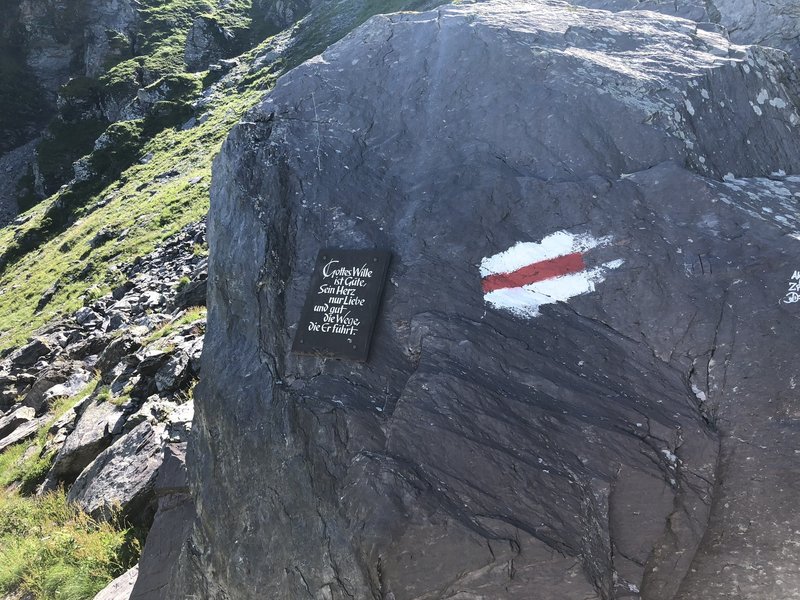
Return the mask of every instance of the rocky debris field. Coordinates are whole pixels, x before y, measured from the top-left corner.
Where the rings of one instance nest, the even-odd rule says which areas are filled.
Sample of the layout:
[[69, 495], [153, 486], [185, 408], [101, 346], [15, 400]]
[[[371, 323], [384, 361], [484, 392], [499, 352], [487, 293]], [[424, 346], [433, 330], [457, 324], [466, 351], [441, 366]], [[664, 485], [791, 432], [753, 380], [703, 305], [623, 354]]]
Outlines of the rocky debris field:
[[[110, 294], [90, 301], [68, 318], [51, 324], [25, 345], [6, 355], [0, 364], [0, 452], [16, 444], [27, 445], [20, 462], [43, 464], [47, 467], [17, 483], [39, 494], [63, 485], [68, 491], [68, 499], [99, 520], [115, 518], [119, 513], [130, 523], [148, 530], [155, 519], [159, 526], [146, 547], [151, 556], [144, 570], [150, 587], [163, 567], [158, 555], [180, 546], [180, 538], [166, 535], [170, 528], [188, 523], [183, 462], [193, 414], [191, 391], [199, 375], [205, 325], [205, 291], [207, 260], [205, 253], [205, 223], [188, 226], [153, 253], [136, 261], [125, 270], [126, 281]], [[180, 514], [179, 525], [172, 525], [175, 514]], [[131, 586], [137, 580], [129, 575]]]

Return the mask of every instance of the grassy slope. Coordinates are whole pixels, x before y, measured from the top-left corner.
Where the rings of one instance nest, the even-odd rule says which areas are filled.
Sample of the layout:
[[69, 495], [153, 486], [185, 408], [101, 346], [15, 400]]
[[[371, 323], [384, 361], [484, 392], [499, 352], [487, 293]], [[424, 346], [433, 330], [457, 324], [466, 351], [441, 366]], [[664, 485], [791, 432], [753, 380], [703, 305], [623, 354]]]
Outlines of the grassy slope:
[[54, 492], [35, 499], [27, 499], [12, 493], [0, 491], [0, 593], [30, 593], [35, 600], [49, 600], [56, 598], [67, 600], [89, 600], [112, 579], [121, 574], [137, 561], [140, 543], [133, 531], [123, 526], [97, 522], [74, 506], [68, 504], [63, 491]]
[[[242, 56], [238, 85], [228, 88], [222, 86], [213, 94], [207, 107], [210, 117], [204, 123], [186, 131], [169, 127], [142, 145], [132, 144], [135, 154], [124, 159], [131, 162], [151, 152], [153, 157], [147, 164], [133, 164], [108, 185], [81, 197], [70, 191], [58, 193], [29, 211], [30, 220], [21, 226], [0, 231], [0, 253], [17, 250], [0, 276], [0, 350], [19, 346], [41, 326], [82, 306], [86, 294], [94, 296], [104, 293], [121, 281], [120, 267], [149, 252], [159, 243], [187, 224], [201, 218], [208, 209], [211, 162], [228, 131], [244, 112], [259, 100], [275, 79], [268, 67], [256, 72], [248, 71], [247, 62], [259, 52], [257, 48]], [[325, 5], [318, 15], [297, 29], [293, 51], [283, 59], [289, 67], [312, 56], [374, 14], [382, 11], [420, 8], [436, 2], [417, 0], [392, 0], [384, 3], [343, 2], [349, 10], [337, 9], [337, 4]], [[181, 69], [174, 33], [170, 33], [152, 47], [153, 54], [131, 60]], [[127, 232], [125, 236], [92, 250], [88, 243], [103, 228]], [[59, 288], [51, 302], [40, 312], [35, 312], [39, 299], [54, 284]], [[52, 213], [69, 212], [69, 220], [62, 224], [52, 224]], [[152, 12], [166, 23], [170, 20], [156, 2], [150, 2]], [[228, 15], [227, 23], [242, 26], [244, 18]], [[33, 239], [31, 250], [15, 247], [27, 238]], [[183, 11], [176, 18], [182, 28], [190, 21]], [[131, 68], [127, 61], [110, 70], [109, 77], [119, 70]], [[56, 231], [52, 239], [37, 240], [47, 230]], [[181, 11], [189, 4], [196, 9], [194, 0], [180, 0]], [[138, 122], [127, 122], [125, 126], [135, 128]], [[198, 82], [206, 74], [196, 74]], [[178, 172], [169, 178], [159, 176]]]
[[[158, 243], [204, 215], [208, 207], [211, 162], [227, 132], [246, 109], [253, 105], [264, 93], [252, 87], [229, 95], [221, 92], [209, 108], [210, 116], [204, 123], [185, 131], [170, 128], [158, 134], [141, 148], [140, 156], [152, 153], [152, 159], [145, 164], [137, 164], [123, 171], [119, 179], [102, 189], [72, 214], [76, 220], [63, 232], [11, 263], [0, 277], [0, 348], [19, 346], [37, 328], [59, 316], [70, 313], [82, 306], [84, 294], [100, 295], [121, 281], [120, 267], [153, 250]], [[48, 209], [61, 200], [58, 194], [29, 211], [30, 220], [20, 227], [0, 231], [0, 248], [6, 248], [27, 231], [43, 227]], [[93, 250], [89, 243], [102, 228], [127, 233]], [[36, 308], [40, 298], [55, 283], [59, 287], [52, 301], [38, 314]], [[258, 84], [266, 85], [267, 77]]]

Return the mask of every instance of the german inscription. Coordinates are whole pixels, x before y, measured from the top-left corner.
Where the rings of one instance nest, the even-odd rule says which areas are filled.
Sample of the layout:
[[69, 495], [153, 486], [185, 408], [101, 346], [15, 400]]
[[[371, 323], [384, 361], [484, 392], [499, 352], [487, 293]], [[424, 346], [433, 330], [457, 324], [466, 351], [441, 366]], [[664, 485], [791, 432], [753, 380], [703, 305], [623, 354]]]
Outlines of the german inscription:
[[391, 255], [388, 251], [376, 250], [349, 250], [329, 248], [319, 251], [310, 286], [291, 350], [299, 354], [315, 355], [361, 361], [367, 361], [372, 336]]

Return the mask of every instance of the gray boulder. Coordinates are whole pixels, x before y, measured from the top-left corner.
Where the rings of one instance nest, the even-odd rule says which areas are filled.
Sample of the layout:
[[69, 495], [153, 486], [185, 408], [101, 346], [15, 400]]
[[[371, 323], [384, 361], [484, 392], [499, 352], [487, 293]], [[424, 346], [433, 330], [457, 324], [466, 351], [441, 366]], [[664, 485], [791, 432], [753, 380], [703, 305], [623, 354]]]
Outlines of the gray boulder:
[[87, 512], [99, 519], [111, 519], [118, 508], [132, 522], [141, 525], [149, 525], [152, 521], [155, 510], [154, 482], [163, 458], [163, 427], [152, 427], [149, 422], [143, 422], [128, 434], [123, 436], [101, 453], [83, 471], [71, 487], [68, 494], [68, 500], [77, 503]]
[[[23, 405], [33, 407], [39, 415], [48, 407], [53, 398], [59, 396], [66, 387], [65, 385], [77, 371], [81, 375], [75, 381], [81, 380], [85, 384], [89, 379], [88, 374], [76, 364], [65, 362], [58, 362], [40, 372], [31, 387], [23, 398]], [[57, 386], [62, 386], [50, 395], [48, 392]]]
[[60, 481], [71, 481], [107, 447], [111, 444], [113, 435], [121, 433], [125, 420], [125, 415], [121, 408], [111, 403], [95, 399], [88, 403], [78, 419], [73, 430], [68, 436], [55, 458], [47, 479], [44, 489], [51, 489]]
[[0, 418], [0, 438], [8, 434], [21, 425], [30, 421], [36, 417], [36, 411], [32, 407], [22, 406]]
[[34, 365], [39, 359], [48, 355], [53, 351], [53, 347], [44, 339], [36, 338], [13, 353], [10, 357], [11, 362], [16, 368], [25, 367]]
[[104, 382], [109, 383], [116, 377], [114, 370], [124, 358], [137, 350], [141, 347], [141, 343], [129, 334], [124, 335], [112, 341], [103, 351], [100, 355], [95, 366], [100, 373]]
[[160, 393], [165, 393], [177, 390], [185, 382], [189, 375], [189, 368], [190, 357], [186, 352], [179, 350], [172, 355], [169, 359], [156, 373], [154, 377], [155, 385], [157, 389]]
[[27, 440], [36, 435], [39, 429], [46, 421], [46, 417], [19, 422], [15, 429], [0, 439], [0, 453], [13, 445]]
[[206, 280], [207, 274], [203, 273], [200, 277], [192, 280], [178, 291], [174, 303], [175, 309], [182, 309], [197, 306], [205, 306], [206, 302], [206, 294], [207, 284]]
[[[208, 323], [187, 464], [198, 516], [168, 597], [249, 598], [577, 598], [718, 599], [745, 596], [779, 598], [800, 587], [800, 552], [785, 531], [800, 530], [791, 425], [799, 303], [783, 302], [797, 267], [797, 208], [791, 198], [755, 210], [757, 181], [800, 172], [797, 70], [781, 51], [741, 47], [688, 21], [644, 11], [612, 14], [550, 1], [496, 1], [372, 19], [338, 44], [281, 78], [270, 95], [232, 131], [215, 163], [209, 223]], [[290, 350], [317, 252], [326, 247], [390, 249], [394, 257], [367, 364], [291, 354]], [[570, 255], [576, 266], [540, 287], [528, 265]]]

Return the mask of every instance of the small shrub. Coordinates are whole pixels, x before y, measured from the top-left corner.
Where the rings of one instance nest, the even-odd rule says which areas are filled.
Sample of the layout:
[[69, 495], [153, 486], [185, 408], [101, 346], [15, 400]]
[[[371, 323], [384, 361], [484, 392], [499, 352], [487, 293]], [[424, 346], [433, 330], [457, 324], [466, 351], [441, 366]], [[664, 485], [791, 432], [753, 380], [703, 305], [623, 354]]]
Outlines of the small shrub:
[[189, 285], [191, 281], [189, 277], [188, 276], [184, 276], [179, 279], [175, 289], [179, 292], [185, 288]]
[[107, 402], [111, 400], [112, 396], [110, 389], [106, 386], [103, 386], [97, 393], [96, 398], [98, 402]]

